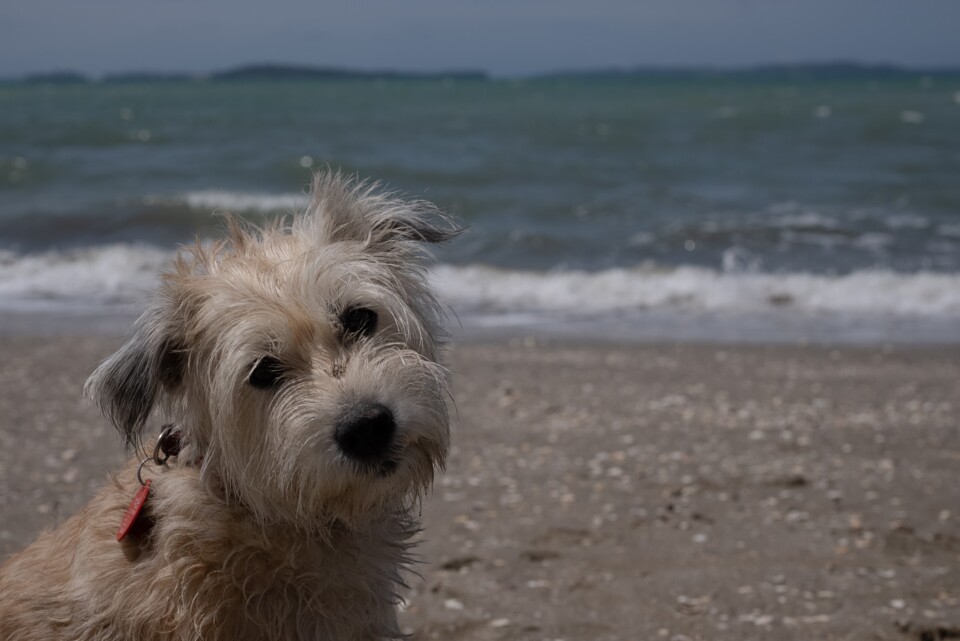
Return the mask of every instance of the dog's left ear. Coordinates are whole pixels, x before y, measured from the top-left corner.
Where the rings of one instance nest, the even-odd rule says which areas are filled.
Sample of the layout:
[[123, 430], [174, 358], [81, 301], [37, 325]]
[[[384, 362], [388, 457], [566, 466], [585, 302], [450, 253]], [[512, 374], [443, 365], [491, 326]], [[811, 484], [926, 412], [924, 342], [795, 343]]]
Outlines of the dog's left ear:
[[397, 249], [396, 244], [405, 242], [438, 243], [451, 239], [463, 231], [430, 203], [402, 199], [394, 194], [380, 190], [378, 185], [355, 180], [336, 172], [319, 172], [314, 178], [310, 205], [303, 220], [307, 224], [317, 224], [316, 236], [324, 242], [353, 241], [363, 242], [373, 249]]
[[448, 241], [462, 233], [463, 229], [455, 225], [441, 213], [431, 208], [412, 206], [408, 209], [400, 208], [387, 210], [374, 217], [372, 228], [372, 236], [374, 240], [388, 241], [412, 241], [428, 243], [440, 243]]
[[146, 311], [138, 322], [135, 334], [116, 353], [101, 364], [86, 382], [85, 391], [98, 405], [105, 416], [111, 420], [130, 447], [136, 444], [146, 421], [162, 394], [171, 392], [179, 386], [183, 376], [184, 360], [184, 351], [169, 329], [171, 324], [157, 321], [156, 309]]

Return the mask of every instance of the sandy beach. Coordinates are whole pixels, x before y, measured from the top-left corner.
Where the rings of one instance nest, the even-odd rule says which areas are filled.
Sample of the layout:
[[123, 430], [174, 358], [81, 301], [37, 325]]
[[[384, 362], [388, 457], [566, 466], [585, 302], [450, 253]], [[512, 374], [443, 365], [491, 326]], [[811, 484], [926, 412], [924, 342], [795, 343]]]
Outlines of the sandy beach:
[[[960, 639], [960, 347], [847, 348], [680, 345], [582, 345], [506, 340], [456, 345], [450, 358], [455, 378], [455, 444], [446, 473], [423, 507], [422, 578], [414, 577], [402, 623], [418, 639], [602, 640], [787, 639]], [[123, 457], [119, 438], [81, 395], [83, 382], [96, 363], [119, 343], [113, 338], [2, 336], [0, 346], [0, 558], [4, 558], [84, 504]]]

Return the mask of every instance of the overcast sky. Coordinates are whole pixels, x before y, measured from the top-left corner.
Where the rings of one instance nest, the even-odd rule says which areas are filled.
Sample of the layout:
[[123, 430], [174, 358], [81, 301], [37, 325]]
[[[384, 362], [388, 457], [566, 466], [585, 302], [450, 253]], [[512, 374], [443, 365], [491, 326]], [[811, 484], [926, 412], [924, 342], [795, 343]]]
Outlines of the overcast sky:
[[306, 0], [0, 0], [0, 76], [69, 68], [92, 74], [124, 70], [204, 71], [261, 61], [367, 68], [414, 70], [476, 68], [507, 76], [556, 69], [648, 65], [694, 65], [739, 66], [761, 63], [842, 60], [897, 63], [908, 66], [960, 66], [960, 0]]

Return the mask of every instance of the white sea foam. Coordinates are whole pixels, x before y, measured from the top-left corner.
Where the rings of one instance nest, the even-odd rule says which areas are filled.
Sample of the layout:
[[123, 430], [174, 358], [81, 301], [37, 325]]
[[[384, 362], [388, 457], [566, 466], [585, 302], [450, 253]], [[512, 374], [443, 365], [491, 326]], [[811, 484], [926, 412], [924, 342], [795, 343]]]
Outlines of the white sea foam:
[[[790, 273], [725, 272], [693, 266], [620, 268], [594, 272], [570, 271], [535, 272], [498, 269], [490, 267], [438, 265], [429, 275], [441, 298], [463, 319], [483, 317], [488, 324], [509, 325], [539, 319], [543, 321], [583, 318], [587, 316], [619, 318], [632, 313], [664, 312], [677, 315], [708, 313], [718, 317], [774, 313], [777, 317], [825, 314], [845, 316], [866, 323], [893, 318], [926, 318], [960, 327], [960, 273], [861, 271], [839, 276]], [[24, 254], [0, 251], [0, 310], [13, 311], [136, 311], [159, 281], [156, 274], [168, 264], [172, 251], [143, 245], [115, 244], [67, 251]]]
[[886, 216], [883, 221], [888, 228], [893, 229], [924, 229], [930, 225], [930, 220], [925, 216], [912, 213], [899, 213]]
[[65, 251], [51, 251], [22, 255], [11, 252], [0, 252], [0, 309], [31, 310], [58, 310], [99, 306], [116, 307], [128, 307], [140, 304], [148, 291], [156, 285], [158, 272], [170, 261], [171, 252], [144, 245], [113, 244]]
[[938, 226], [938, 231], [939, 235], [944, 236], [955, 237], [960, 238], [960, 223], [945, 223]]
[[307, 203], [307, 197], [303, 194], [276, 194], [249, 192], [239, 192], [212, 189], [188, 192], [173, 197], [165, 196], [152, 197], [157, 201], [183, 202], [190, 208], [211, 211], [243, 212], [248, 211], [262, 212], [291, 211], [303, 208]]
[[801, 273], [726, 273], [701, 267], [613, 269], [593, 273], [572, 271], [544, 272], [509, 271], [480, 266], [464, 267], [438, 266], [433, 273], [434, 283], [444, 299], [468, 311], [493, 312], [607, 313], [653, 309], [666, 309], [737, 313], [791, 309], [810, 313], [823, 312], [917, 316], [947, 316], [960, 318], [960, 274], [922, 273], [905, 274], [886, 271], [860, 271], [841, 276], [830, 276]]
[[811, 228], [834, 229], [840, 226], [838, 222], [835, 218], [815, 211], [805, 211], [784, 213], [785, 209], [781, 209], [778, 216], [771, 218], [770, 225], [781, 228]]

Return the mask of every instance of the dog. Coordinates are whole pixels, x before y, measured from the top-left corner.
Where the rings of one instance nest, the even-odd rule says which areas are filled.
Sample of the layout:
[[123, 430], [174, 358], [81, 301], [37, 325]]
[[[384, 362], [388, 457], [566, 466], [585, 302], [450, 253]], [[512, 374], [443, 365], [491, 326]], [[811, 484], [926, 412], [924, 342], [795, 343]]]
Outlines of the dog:
[[[78, 513], [0, 567], [0, 641], [366, 640], [401, 637], [396, 612], [411, 559], [411, 537], [419, 530], [416, 508], [444, 463], [449, 441], [449, 376], [441, 361], [444, 349], [443, 314], [426, 281], [428, 245], [449, 240], [461, 230], [430, 204], [406, 201], [375, 186], [326, 171], [314, 177], [310, 203], [303, 213], [258, 226], [227, 216], [227, 239], [180, 250], [126, 344], [93, 372], [85, 388], [135, 451], [143, 451]], [[161, 417], [169, 424], [150, 456], [142, 441], [151, 418]]]

